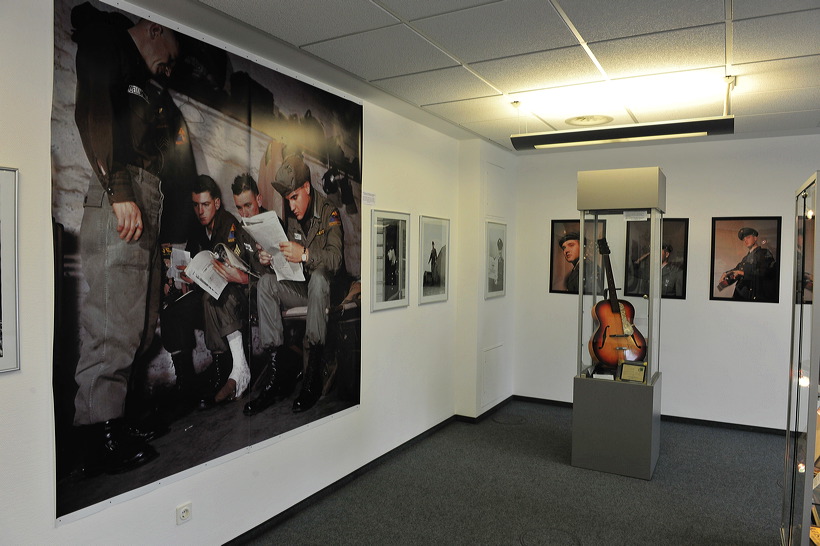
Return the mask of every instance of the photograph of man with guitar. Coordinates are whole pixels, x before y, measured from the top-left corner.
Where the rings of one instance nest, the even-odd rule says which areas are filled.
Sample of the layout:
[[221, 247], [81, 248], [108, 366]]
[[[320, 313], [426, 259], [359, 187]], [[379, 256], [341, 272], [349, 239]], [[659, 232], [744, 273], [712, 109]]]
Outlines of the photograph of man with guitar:
[[769, 218], [713, 218], [712, 288], [709, 299], [720, 299], [740, 301], [778, 303], [779, 299], [779, 240], [781, 217]]

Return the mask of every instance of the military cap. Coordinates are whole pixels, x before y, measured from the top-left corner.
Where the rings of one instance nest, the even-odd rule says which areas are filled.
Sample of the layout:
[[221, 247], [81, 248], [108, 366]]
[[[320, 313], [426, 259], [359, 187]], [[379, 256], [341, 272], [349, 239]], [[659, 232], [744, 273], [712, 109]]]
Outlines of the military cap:
[[744, 227], [739, 230], [738, 235], [738, 239], [741, 240], [750, 235], [758, 237], [758, 231], [753, 228], [749, 227]]
[[299, 155], [292, 155], [285, 158], [277, 172], [275, 178], [271, 183], [275, 190], [284, 197], [298, 188], [311, 180], [310, 170]]
[[562, 247], [564, 243], [568, 240], [576, 240], [580, 241], [580, 236], [578, 232], [568, 232], [563, 236], [559, 239], [558, 244], [559, 247]]

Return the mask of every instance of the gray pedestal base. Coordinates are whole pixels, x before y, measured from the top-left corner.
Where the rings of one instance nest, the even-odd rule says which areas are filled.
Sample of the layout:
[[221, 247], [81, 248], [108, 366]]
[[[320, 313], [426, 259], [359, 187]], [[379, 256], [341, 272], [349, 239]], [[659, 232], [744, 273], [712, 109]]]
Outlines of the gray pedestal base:
[[658, 460], [660, 439], [661, 385], [661, 372], [654, 374], [651, 384], [642, 384], [596, 379], [580, 376], [574, 377], [572, 435], [572, 466], [650, 480]]

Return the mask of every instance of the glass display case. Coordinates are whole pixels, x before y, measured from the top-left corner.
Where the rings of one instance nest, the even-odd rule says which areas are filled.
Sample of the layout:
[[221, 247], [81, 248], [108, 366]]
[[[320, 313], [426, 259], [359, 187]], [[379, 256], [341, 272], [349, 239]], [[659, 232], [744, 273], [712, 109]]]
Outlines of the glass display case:
[[[580, 225], [581, 235], [584, 245], [585, 258], [579, 262], [580, 276], [585, 279], [584, 294], [579, 294], [578, 321], [579, 341], [577, 349], [578, 376], [629, 381], [650, 382], [659, 368], [661, 250], [662, 240], [662, 212], [656, 209], [623, 211], [583, 211]], [[627, 230], [628, 222], [645, 225], [641, 229]], [[635, 239], [627, 240], [627, 233], [632, 233]], [[640, 295], [626, 297], [625, 293]], [[646, 370], [638, 370], [639, 365]]]
[[820, 320], [813, 321], [813, 273], [818, 266], [817, 238], [814, 219], [817, 208], [817, 173], [815, 173], [797, 190], [795, 198], [795, 254], [792, 297], [792, 332], [784, 477], [784, 494], [781, 527], [782, 543], [790, 545], [820, 543], [820, 532], [817, 506], [820, 502], [820, 463], [818, 453], [820, 398], [818, 394], [818, 370], [820, 366]]
[[[650, 480], [659, 456], [660, 434], [661, 382], [659, 350], [660, 342], [662, 220], [665, 206], [665, 177], [658, 167], [653, 168], [579, 172], [580, 238], [584, 254], [578, 262], [579, 293], [578, 300], [577, 370], [573, 386], [573, 425], [572, 466]], [[618, 195], [607, 195], [616, 187]]]

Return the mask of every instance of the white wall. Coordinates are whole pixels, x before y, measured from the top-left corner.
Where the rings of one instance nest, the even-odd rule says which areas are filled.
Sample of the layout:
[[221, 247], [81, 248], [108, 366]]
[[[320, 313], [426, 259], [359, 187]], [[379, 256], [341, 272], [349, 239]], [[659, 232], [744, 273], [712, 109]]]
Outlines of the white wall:
[[[50, 216], [50, 118], [53, 56], [52, 1], [34, 0], [21, 4], [3, 0], [3, 16], [0, 21], [0, 59], [5, 73], [0, 85], [0, 165], [20, 168], [20, 273], [21, 371], [0, 376], [0, 484], [0, 526], [5, 544], [86, 544], [157, 543], [220, 544], [262, 522], [454, 414], [452, 361], [455, 354], [456, 292], [448, 302], [417, 306], [418, 271], [410, 269], [410, 308], [362, 314], [362, 388], [360, 409], [260, 450], [242, 456], [71, 523], [55, 527], [55, 468], [51, 368], [53, 285]], [[369, 104], [364, 104], [364, 190], [376, 194], [376, 208], [411, 212], [410, 246], [414, 264], [418, 262], [418, 214], [450, 218], [457, 225], [459, 142]], [[194, 519], [182, 526], [175, 526], [175, 505], [192, 500]], [[363, 249], [370, 248], [370, 207], [364, 207]], [[450, 273], [458, 275], [459, 249], [454, 244]], [[362, 270], [364, 285], [369, 286], [369, 255], [365, 253]], [[363, 291], [364, 309], [370, 309], [368, 290]]]
[[[501, 342], [506, 348], [490, 398], [516, 394], [569, 402], [574, 368], [574, 298], [547, 292], [549, 219], [575, 217], [575, 179], [577, 170], [660, 165], [668, 177], [668, 217], [690, 217], [688, 300], [664, 302], [664, 414], [774, 427], [781, 427], [785, 410], [786, 372], [789, 342], [788, 274], [782, 274], [781, 305], [710, 302], [707, 295], [710, 217], [714, 216], [783, 215], [783, 242], [791, 241], [792, 192], [814, 169], [820, 136], [713, 143], [697, 143], [527, 156], [519, 159], [481, 142], [461, 143], [365, 103], [364, 189], [376, 194], [376, 208], [409, 212], [411, 256], [418, 252], [418, 214], [451, 218], [451, 296], [448, 302], [417, 306], [417, 268], [410, 268], [410, 308], [363, 314], [362, 406], [358, 411], [59, 528], [54, 528], [55, 476], [51, 382], [51, 329], [53, 292], [50, 216], [50, 119], [52, 60], [52, 4], [50, 0], [4, 1], [0, 23], [0, 55], [4, 72], [0, 87], [0, 165], [19, 168], [21, 371], [0, 376], [0, 484], [0, 524], [4, 542], [17, 544], [222, 543], [269, 518], [457, 412], [473, 416], [484, 410], [484, 379], [477, 363], [480, 349]], [[508, 222], [507, 298], [483, 301], [484, 245], [483, 222], [488, 216]], [[193, 500], [194, 520], [177, 528], [174, 506]], [[369, 255], [365, 253], [362, 271], [365, 288], [370, 281]], [[787, 265], [793, 256], [787, 243], [780, 258]], [[363, 229], [363, 248], [370, 248], [370, 229]], [[369, 309], [368, 290], [364, 291], [364, 308]], [[488, 162], [504, 169], [491, 171]]]
[[[820, 165], [817, 158], [820, 136], [808, 136], [674, 144], [532, 155], [520, 159], [517, 219], [518, 286], [527, 288], [516, 293], [517, 355], [515, 394], [571, 402], [573, 376], [576, 372], [575, 352], [577, 299], [563, 294], [548, 293], [550, 219], [576, 218], [576, 171], [659, 165], [667, 177], [667, 218], [690, 218], [687, 290], [687, 300], [662, 300], [661, 369], [663, 373], [662, 414], [775, 428], [785, 427], [790, 329], [790, 296], [794, 233], [792, 220], [795, 191]], [[712, 218], [720, 216], [782, 216], [780, 304], [759, 304], [708, 300]]]

